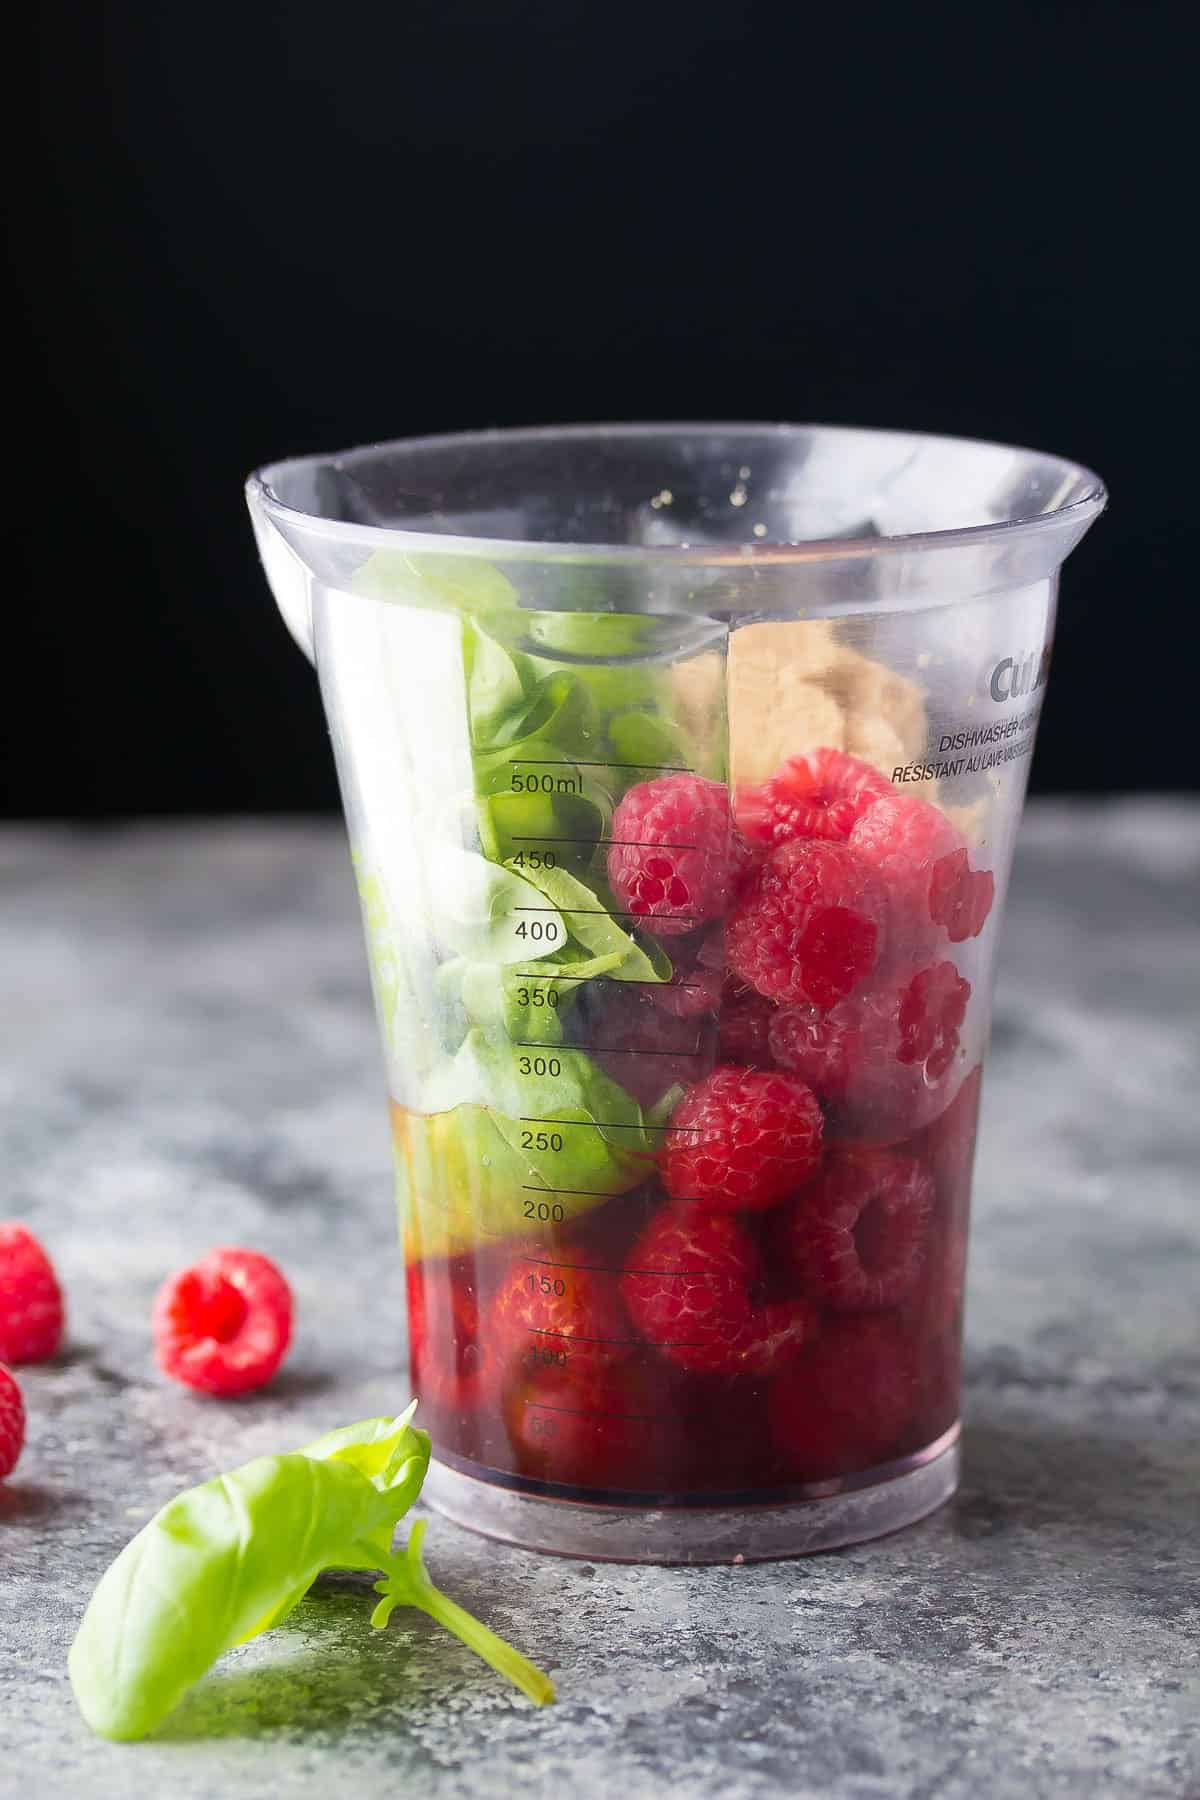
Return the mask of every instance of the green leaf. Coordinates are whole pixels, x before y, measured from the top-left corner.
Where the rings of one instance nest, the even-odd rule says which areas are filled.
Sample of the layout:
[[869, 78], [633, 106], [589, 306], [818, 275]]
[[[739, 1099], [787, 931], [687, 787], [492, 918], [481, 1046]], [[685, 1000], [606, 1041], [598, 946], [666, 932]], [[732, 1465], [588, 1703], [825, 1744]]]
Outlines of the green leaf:
[[417, 1607], [460, 1638], [471, 1650], [508, 1679], [538, 1705], [552, 1703], [556, 1692], [549, 1678], [500, 1637], [438, 1590], [430, 1579], [421, 1553], [427, 1523], [422, 1520], [414, 1524], [405, 1553], [396, 1559], [388, 1576], [375, 1585], [375, 1591], [383, 1596], [370, 1621], [376, 1629], [384, 1629], [397, 1604]]
[[463, 626], [464, 663], [467, 681], [468, 709], [473, 743], [479, 748], [493, 744], [514, 718], [520, 718], [526, 707], [526, 691], [517, 661], [473, 620], [465, 620]]
[[513, 963], [560, 948], [567, 940], [567, 929], [556, 909], [523, 874], [492, 862], [477, 854], [443, 844], [434, 850], [429, 861], [431, 887], [437, 908], [436, 925], [440, 943], [473, 961]]
[[165, 1506], [116, 1558], [95, 1589], [69, 1654], [69, 1671], [76, 1698], [90, 1727], [101, 1735], [121, 1740], [146, 1735], [224, 1651], [279, 1622], [297, 1604], [318, 1574], [328, 1567], [375, 1569], [386, 1565], [394, 1526], [416, 1497], [429, 1461], [429, 1438], [402, 1419], [367, 1421], [301, 1452], [263, 1457], [180, 1495]]
[[[658, 943], [644, 949], [612, 916], [610, 903], [565, 869], [527, 869], [523, 873], [523, 878], [538, 889], [557, 911], [571, 937], [592, 956], [618, 959], [611, 969], [612, 978], [627, 981], [668, 982], [672, 974], [672, 964]], [[506, 866], [515, 873], [511, 862]]]
[[614, 715], [608, 722], [608, 734], [616, 763], [633, 766], [634, 779], [650, 779], [660, 772], [690, 767], [687, 751], [680, 733], [659, 716], [643, 710], [631, 710]]
[[373, 553], [356, 571], [351, 582], [352, 591], [380, 599], [440, 611], [451, 611], [469, 615], [516, 608], [520, 599], [514, 586], [495, 566], [477, 558], [437, 552], [416, 553], [390, 550]]
[[426, 1086], [421, 1111], [392, 1108], [401, 1229], [410, 1257], [452, 1255], [530, 1231], [535, 1194], [552, 1197], [561, 1223], [582, 1215], [607, 1199], [638, 1186], [653, 1173], [656, 1143], [647, 1132], [639, 1104], [581, 1051], [565, 1047], [541, 1051], [512, 1044], [503, 1034], [472, 1028], [451, 1065]]
[[[585, 792], [592, 779], [588, 771], [591, 763], [601, 761], [601, 731], [595, 703], [586, 685], [573, 674], [562, 670], [540, 680], [519, 714], [510, 723], [511, 737], [499, 748], [474, 755], [477, 792], [488, 795], [509, 791], [556, 792], [555, 787], [522, 787], [523, 783], [556, 783], [563, 794]], [[560, 785], [566, 782], [574, 784], [568, 789]]]

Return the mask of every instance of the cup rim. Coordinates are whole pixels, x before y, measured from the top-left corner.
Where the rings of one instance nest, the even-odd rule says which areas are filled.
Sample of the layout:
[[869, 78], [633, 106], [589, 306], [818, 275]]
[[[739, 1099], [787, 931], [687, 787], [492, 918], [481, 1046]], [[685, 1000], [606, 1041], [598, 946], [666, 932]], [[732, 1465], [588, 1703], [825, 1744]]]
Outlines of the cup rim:
[[[1070, 529], [1080, 534], [1104, 509], [1109, 498], [1104, 482], [1087, 464], [996, 440], [921, 431], [811, 423], [750, 421], [674, 422], [665, 421], [542, 425], [430, 434], [382, 440], [332, 453], [318, 453], [281, 459], [261, 466], [246, 479], [247, 500], [281, 522], [332, 542], [395, 548], [398, 540], [414, 552], [480, 556], [492, 560], [705, 567], [785, 567], [972, 547]], [[459, 450], [554, 441], [576, 442], [615, 437], [714, 437], [749, 432], [774, 439], [817, 432], [849, 439], [886, 439], [1007, 452], [1057, 474], [1065, 490], [1084, 489], [1067, 502], [1044, 511], [968, 525], [921, 530], [902, 534], [720, 544], [633, 544], [483, 536], [332, 519], [285, 503], [275, 486], [283, 472], [322, 464], [334, 468], [350, 457], [392, 451]]]

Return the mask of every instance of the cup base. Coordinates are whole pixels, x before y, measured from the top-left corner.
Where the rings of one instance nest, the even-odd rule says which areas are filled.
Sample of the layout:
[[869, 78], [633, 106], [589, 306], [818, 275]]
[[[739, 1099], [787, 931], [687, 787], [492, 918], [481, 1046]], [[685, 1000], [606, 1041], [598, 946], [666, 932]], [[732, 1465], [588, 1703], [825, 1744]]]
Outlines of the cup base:
[[431, 1464], [422, 1495], [437, 1512], [477, 1534], [523, 1548], [585, 1560], [657, 1564], [725, 1564], [790, 1558], [867, 1541], [913, 1524], [944, 1504], [957, 1491], [960, 1463], [958, 1424], [922, 1451], [829, 1491], [833, 1484], [781, 1502], [748, 1496], [720, 1504], [659, 1505], [613, 1504], [550, 1497], [463, 1472], [435, 1458]]

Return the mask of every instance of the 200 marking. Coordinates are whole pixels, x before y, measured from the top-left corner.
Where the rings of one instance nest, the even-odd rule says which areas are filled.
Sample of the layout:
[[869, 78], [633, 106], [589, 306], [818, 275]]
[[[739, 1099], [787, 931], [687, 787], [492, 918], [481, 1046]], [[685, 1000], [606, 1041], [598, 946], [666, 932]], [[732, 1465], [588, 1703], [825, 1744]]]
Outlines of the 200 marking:
[[565, 1223], [565, 1209], [561, 1203], [536, 1202], [532, 1200], [525, 1200], [523, 1210], [523, 1217], [541, 1222]]

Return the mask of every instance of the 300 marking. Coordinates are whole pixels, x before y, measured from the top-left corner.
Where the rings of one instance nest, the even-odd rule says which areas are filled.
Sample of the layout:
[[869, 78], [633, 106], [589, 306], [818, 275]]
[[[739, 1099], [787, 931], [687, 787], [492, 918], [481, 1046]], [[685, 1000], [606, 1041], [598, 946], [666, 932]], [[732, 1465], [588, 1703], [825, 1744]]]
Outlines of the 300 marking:
[[518, 1070], [521, 1075], [558, 1078], [562, 1071], [561, 1059], [557, 1057], [530, 1056], [523, 1054], [518, 1057]]

